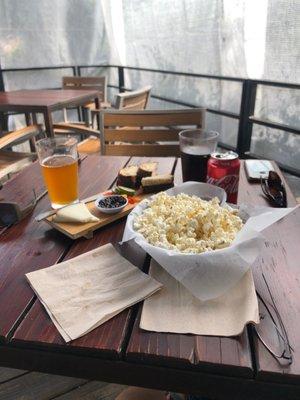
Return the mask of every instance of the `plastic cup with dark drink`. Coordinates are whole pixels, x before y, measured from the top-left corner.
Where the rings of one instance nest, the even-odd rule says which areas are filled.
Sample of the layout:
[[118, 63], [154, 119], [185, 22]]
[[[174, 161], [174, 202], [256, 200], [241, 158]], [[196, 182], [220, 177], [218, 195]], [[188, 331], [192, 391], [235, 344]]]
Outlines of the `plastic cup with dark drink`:
[[183, 182], [190, 181], [206, 182], [207, 174], [207, 164], [211, 154], [215, 151], [219, 134], [213, 131], [208, 131], [200, 129], [193, 130], [185, 130], [179, 133], [180, 148], [182, 168]]

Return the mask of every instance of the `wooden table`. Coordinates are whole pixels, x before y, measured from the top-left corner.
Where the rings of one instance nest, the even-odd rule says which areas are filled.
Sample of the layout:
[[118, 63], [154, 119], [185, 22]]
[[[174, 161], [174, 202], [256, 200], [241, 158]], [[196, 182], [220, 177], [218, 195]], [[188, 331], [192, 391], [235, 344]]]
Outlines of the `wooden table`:
[[[146, 332], [139, 329], [141, 303], [126, 310], [85, 336], [66, 345], [25, 279], [24, 274], [73, 257], [107, 243], [120, 241], [126, 220], [119, 221], [96, 232], [93, 238], [74, 241], [49, 228], [48, 224], [35, 222], [34, 216], [49, 208], [49, 199], [45, 197], [39, 201], [33, 214], [14, 226], [0, 230], [0, 275], [1, 279], [0, 298], [0, 365], [5, 366], [133, 385], [191, 393], [197, 393], [220, 399], [300, 399], [300, 269], [298, 251], [300, 224], [299, 212], [294, 212], [287, 218], [278, 222], [264, 232], [266, 238], [264, 250], [253, 268], [256, 285], [263, 294], [265, 289], [259, 276], [263, 270], [285, 324], [294, 352], [294, 363], [288, 367], [280, 367], [253, 335], [249, 328], [241, 336], [232, 338]], [[106, 189], [112, 185], [119, 169], [129, 162], [128, 157], [110, 157], [91, 155], [84, 159], [80, 167], [80, 182], [81, 196], [85, 197]], [[0, 193], [6, 200], [16, 201], [25, 206], [32, 198], [32, 186], [39, 194], [44, 188], [38, 164], [33, 164], [7, 183]], [[266, 205], [258, 184], [248, 184], [242, 164], [239, 194], [239, 202]], [[146, 271], [150, 261], [140, 248], [127, 245], [122, 250], [131, 261]], [[157, 159], [160, 173], [175, 172], [176, 183], [182, 182], [180, 162], [172, 158]], [[296, 204], [291, 191], [287, 187], [289, 207]], [[130, 162], [138, 162], [142, 159], [132, 158]]]
[[61, 110], [65, 108], [82, 106], [94, 100], [96, 109], [99, 109], [100, 105], [99, 92], [92, 90], [75, 90], [69, 89], [67, 90], [20, 90], [8, 92], [0, 92], [0, 112], [14, 112], [25, 113], [28, 125], [30, 122], [29, 114], [33, 114], [34, 123], [36, 123], [36, 114], [41, 112], [44, 116], [45, 126], [48, 137], [54, 137], [52, 115], [52, 111]]

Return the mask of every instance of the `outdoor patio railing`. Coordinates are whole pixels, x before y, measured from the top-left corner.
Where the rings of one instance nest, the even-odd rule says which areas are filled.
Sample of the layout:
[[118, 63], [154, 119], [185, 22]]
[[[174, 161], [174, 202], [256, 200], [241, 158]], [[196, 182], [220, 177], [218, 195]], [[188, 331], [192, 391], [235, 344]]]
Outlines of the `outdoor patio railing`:
[[[237, 140], [236, 147], [223, 142], [219, 143], [220, 147], [237, 151], [241, 158], [258, 158], [258, 156], [250, 152], [253, 126], [255, 124], [271, 128], [298, 135], [300, 134], [300, 128], [255, 117], [254, 115], [256, 99], [256, 93], [258, 85], [262, 85], [272, 87], [278, 87], [287, 89], [300, 90], [300, 85], [298, 84], [264, 80], [255, 80], [224, 76], [214, 75], [200, 74], [185, 72], [154, 69], [128, 66], [101, 64], [93, 65], [68, 65], [44, 67], [24, 68], [10, 68], [0, 69], [0, 91], [5, 91], [3, 73], [26, 71], [36, 71], [62, 69], [71, 69], [73, 76], [80, 76], [83, 69], [92, 68], [116, 68], [118, 72], [118, 85], [108, 84], [109, 87], [116, 88], [122, 92], [132, 89], [126, 87], [124, 70], [129, 70], [188, 77], [196, 79], [211, 79], [223, 81], [238, 82], [242, 85], [242, 90], [239, 113], [236, 113], [218, 109], [206, 107], [205, 104], [195, 104], [157, 95], [154, 93], [150, 95], [155, 99], [182, 106], [191, 107], [205, 107], [209, 113], [211, 113], [235, 119], [239, 121]], [[300, 176], [300, 169], [289, 166], [284, 163], [278, 163], [283, 170], [297, 176]], [[0, 116], [3, 120], [4, 116]]]

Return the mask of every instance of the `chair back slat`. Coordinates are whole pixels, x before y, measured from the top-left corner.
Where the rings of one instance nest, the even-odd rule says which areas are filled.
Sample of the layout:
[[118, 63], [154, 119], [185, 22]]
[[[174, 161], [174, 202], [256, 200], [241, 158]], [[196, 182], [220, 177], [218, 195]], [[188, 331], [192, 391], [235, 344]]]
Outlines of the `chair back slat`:
[[146, 109], [150, 97], [150, 93], [152, 88], [151, 86], [147, 86], [145, 87], [135, 91], [123, 93], [120, 93], [115, 96], [115, 108], [117, 109], [136, 110], [141, 110]]
[[121, 156], [122, 155], [142, 157], [162, 157], [179, 156], [180, 154], [179, 146], [175, 144], [162, 145], [158, 144], [121, 144], [117, 145], [106, 145], [105, 155], [117, 155]]
[[153, 126], [192, 125], [201, 126], [203, 117], [201, 113], [199, 115], [199, 109], [187, 109], [183, 110], [174, 110], [166, 112], [165, 110], [148, 110], [141, 113], [135, 112], [128, 112], [123, 110], [116, 112], [108, 112], [104, 114], [104, 126], [109, 126], [113, 125], [118, 126], [142, 126], [144, 127], [149, 126]]
[[107, 80], [105, 76], [97, 77], [82, 77], [64, 76], [63, 79], [63, 89], [82, 90], [97, 90], [99, 93], [99, 98], [100, 102], [106, 102], [107, 92]]
[[[205, 109], [181, 109], [179, 110], [154, 110], [132, 111], [123, 110], [119, 111], [111, 110], [104, 110], [100, 112], [100, 127], [101, 149], [101, 154], [117, 155], [140, 156], [179, 156], [179, 132], [185, 129], [198, 127], [203, 129], [205, 120]], [[170, 142], [165, 144], [161, 144], [156, 142]]]
[[107, 129], [105, 133], [105, 137], [106, 141], [111, 142], [117, 141], [128, 142], [136, 142], [147, 141], [151, 142], [160, 141], [178, 141], [179, 137], [178, 135], [181, 130], [169, 129], [171, 130], [165, 129], [143, 129], [133, 130], [129, 128], [124, 130], [120, 129]]

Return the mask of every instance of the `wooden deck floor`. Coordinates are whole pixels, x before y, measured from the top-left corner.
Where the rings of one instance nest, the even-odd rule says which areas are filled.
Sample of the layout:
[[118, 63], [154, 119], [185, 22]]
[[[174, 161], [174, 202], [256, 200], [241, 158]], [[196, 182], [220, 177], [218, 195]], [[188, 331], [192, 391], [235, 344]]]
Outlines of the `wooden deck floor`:
[[120, 385], [101, 382], [89, 381], [81, 379], [25, 371], [7, 368], [0, 368], [0, 400], [80, 400], [113, 400], [126, 387]]

